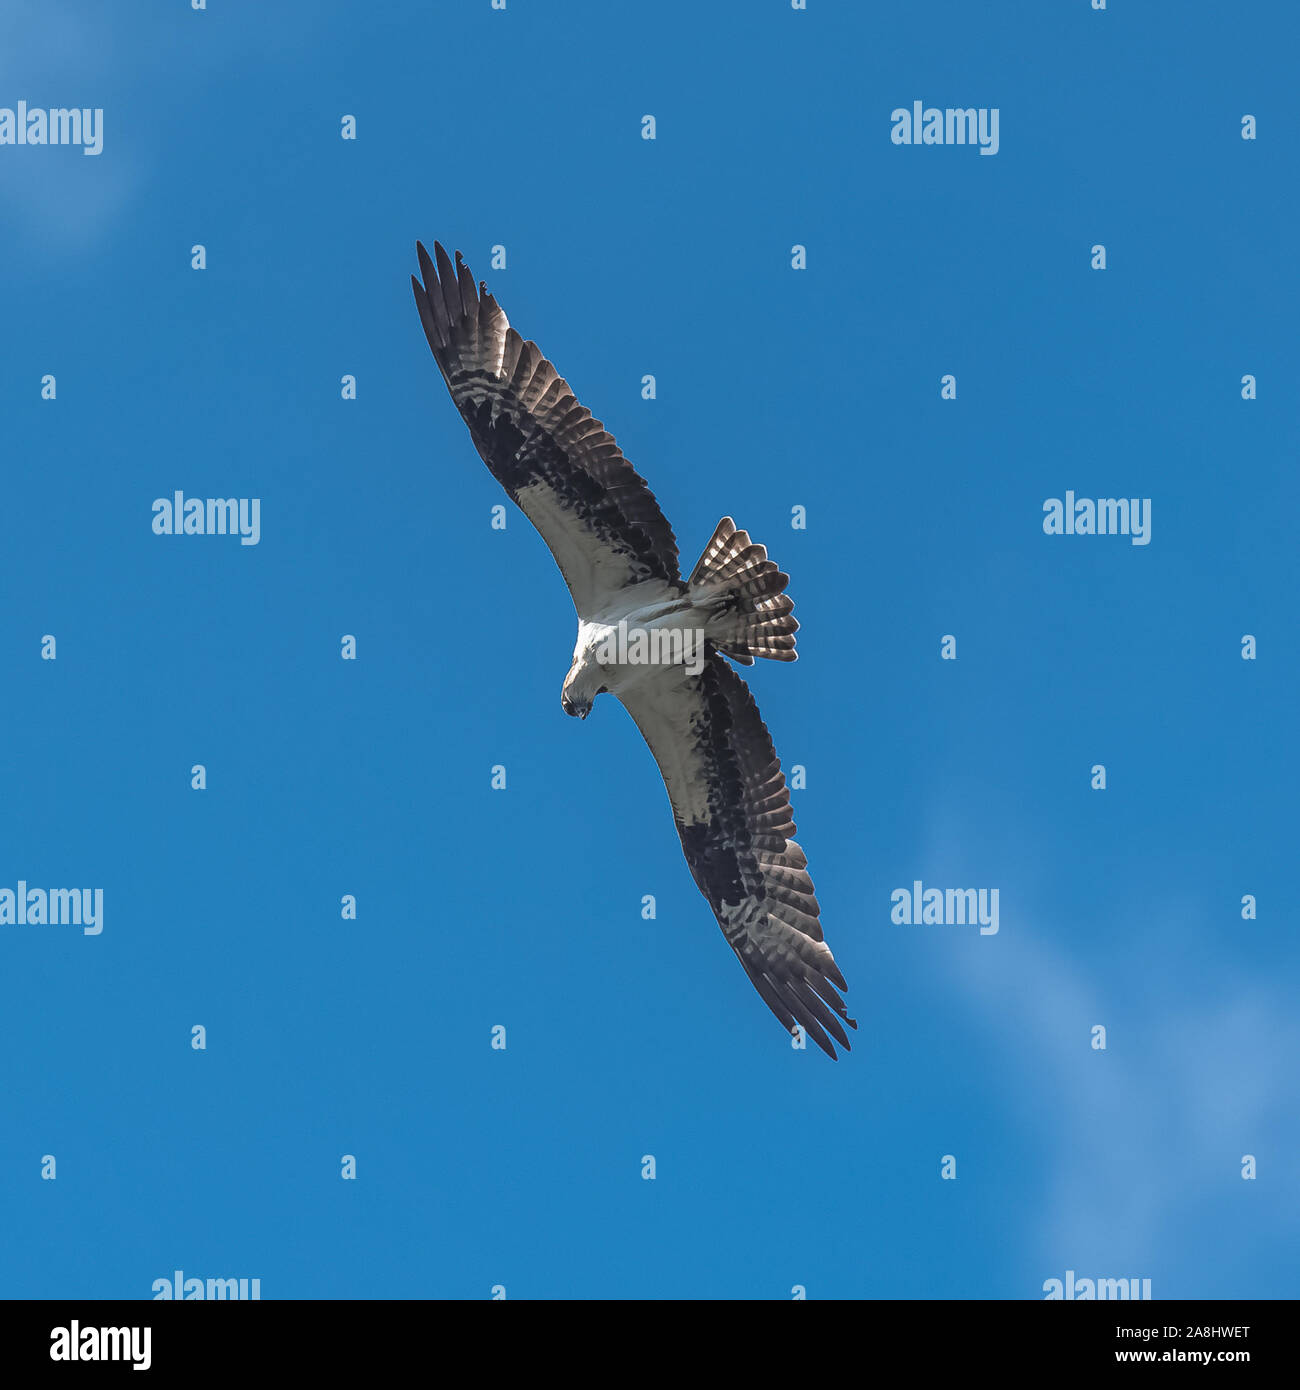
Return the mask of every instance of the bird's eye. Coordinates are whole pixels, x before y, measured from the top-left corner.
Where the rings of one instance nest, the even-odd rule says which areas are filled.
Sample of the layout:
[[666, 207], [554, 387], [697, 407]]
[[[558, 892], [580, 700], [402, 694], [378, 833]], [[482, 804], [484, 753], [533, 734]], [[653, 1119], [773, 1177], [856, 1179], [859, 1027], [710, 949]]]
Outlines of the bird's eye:
[[597, 695], [605, 693], [608, 693], [608, 687], [602, 685], [596, 692]]

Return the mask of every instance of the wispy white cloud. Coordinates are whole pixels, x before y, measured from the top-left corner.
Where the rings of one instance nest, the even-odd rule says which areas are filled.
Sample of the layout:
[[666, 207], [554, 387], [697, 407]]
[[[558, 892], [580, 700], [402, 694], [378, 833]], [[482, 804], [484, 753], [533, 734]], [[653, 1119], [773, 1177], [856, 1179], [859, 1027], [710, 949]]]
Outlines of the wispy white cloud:
[[[144, 178], [140, 154], [118, 142], [106, 143], [105, 153], [87, 158], [79, 147], [0, 147], [0, 217], [10, 240], [28, 257], [45, 252], [55, 256], [94, 244], [126, 214]], [[33, 106], [104, 107], [104, 80], [123, 60], [120, 35], [110, 10], [18, 2], [0, 7], [0, 105], [14, 108], [21, 99]]]
[[134, 105], [146, 99], [164, 116], [192, 103], [237, 71], [256, 89], [276, 90], [276, 72], [300, 60], [304, 40], [330, 22], [329, 5], [291, 8], [264, 5], [242, 15], [239, 23], [220, 23], [211, 12], [185, 15], [192, 29], [178, 28], [176, 16], [73, 1], [55, 6], [40, 0], [8, 0], [0, 9], [0, 106], [88, 107], [104, 109], [104, 150], [91, 158], [75, 147], [0, 147], [0, 225], [8, 241], [31, 263], [60, 258], [69, 252], [103, 245], [110, 235], [127, 235], [147, 195], [164, 197], [166, 184], [157, 174], [165, 159], [158, 129], [137, 117], [128, 135], [118, 92], [129, 91]]
[[[1143, 943], [1133, 958], [1165, 962], [1147, 978], [1131, 978], [1124, 963], [1109, 969], [1093, 939], [1079, 939], [1077, 917], [1064, 923], [1045, 868], [1029, 870], [1023, 882], [1002, 887], [1002, 932], [959, 949], [934, 953], [947, 984], [999, 1039], [1004, 1051], [1000, 1072], [1007, 1104], [1052, 1153], [1042, 1209], [1022, 1213], [1026, 1260], [1048, 1277], [1070, 1268], [1091, 1275], [1147, 1275], [1158, 1252], [1176, 1249], [1207, 1204], [1222, 1202], [1241, 1183], [1240, 1156], [1252, 1152], [1267, 1169], [1269, 1214], [1278, 1225], [1300, 1226], [1300, 1198], [1291, 1184], [1279, 1182], [1276, 1164], [1300, 1136], [1295, 1109], [1300, 1032], [1293, 998], [1270, 980], [1225, 962], [1208, 977], [1201, 964], [1189, 965], [1188, 940], [1203, 942], [1211, 928], [1195, 902], [1137, 909], [1107, 937]], [[955, 886], [969, 882], [971, 857], [953, 850], [972, 841], [970, 827], [946, 825], [933, 838], [926, 879]], [[1093, 1051], [1089, 1031], [1095, 1023], [1108, 1026], [1107, 1051]], [[1012, 840], [1018, 862], [1035, 837], [1021, 833]]]

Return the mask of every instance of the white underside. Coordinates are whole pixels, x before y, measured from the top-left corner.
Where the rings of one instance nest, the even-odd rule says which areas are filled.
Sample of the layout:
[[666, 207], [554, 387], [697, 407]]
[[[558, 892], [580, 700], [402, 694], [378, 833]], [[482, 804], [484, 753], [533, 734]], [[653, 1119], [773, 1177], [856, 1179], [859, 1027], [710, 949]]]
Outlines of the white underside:
[[[702, 656], [703, 628], [707, 617], [690, 604], [688, 597], [657, 581], [623, 590], [614, 602], [594, 618], [580, 620], [573, 658], [578, 688], [591, 688], [592, 696], [602, 685], [615, 695], [663, 673], [665, 664], [696, 670]], [[637, 649], [653, 651], [657, 658], [670, 653], [681, 658], [675, 662], [637, 660]]]

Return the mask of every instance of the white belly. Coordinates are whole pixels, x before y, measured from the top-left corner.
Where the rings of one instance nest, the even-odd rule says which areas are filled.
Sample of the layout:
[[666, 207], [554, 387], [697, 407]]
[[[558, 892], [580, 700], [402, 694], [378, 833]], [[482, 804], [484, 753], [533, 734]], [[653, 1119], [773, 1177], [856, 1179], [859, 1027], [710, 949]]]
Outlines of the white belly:
[[594, 619], [580, 621], [574, 661], [601, 667], [603, 682], [611, 691], [623, 690], [668, 666], [688, 667], [693, 672], [703, 659], [703, 616], [692, 607], [688, 597], [661, 583], [634, 586], [620, 595], [617, 601]]

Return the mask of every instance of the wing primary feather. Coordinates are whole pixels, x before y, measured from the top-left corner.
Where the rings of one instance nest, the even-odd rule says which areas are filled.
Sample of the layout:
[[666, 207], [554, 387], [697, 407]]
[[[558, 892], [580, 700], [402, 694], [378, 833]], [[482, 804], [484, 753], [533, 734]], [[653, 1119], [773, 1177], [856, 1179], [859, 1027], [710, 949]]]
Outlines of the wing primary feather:
[[415, 276], [411, 276], [411, 282], [420, 318], [431, 347], [436, 352], [446, 345], [446, 337], [439, 332], [422, 285]]
[[459, 287], [454, 267], [441, 243], [435, 241], [434, 247], [437, 269], [436, 284], [437, 290], [441, 295], [449, 322], [457, 322], [462, 316]]
[[811, 986], [807, 978], [792, 981], [792, 989], [815, 1019], [828, 1031], [842, 1047], [849, 1050], [849, 1040], [839, 1021]]
[[477, 319], [479, 308], [479, 302], [474, 279], [460, 252], [456, 251], [455, 256], [461, 303], [463, 313], [467, 320], [473, 321]]

